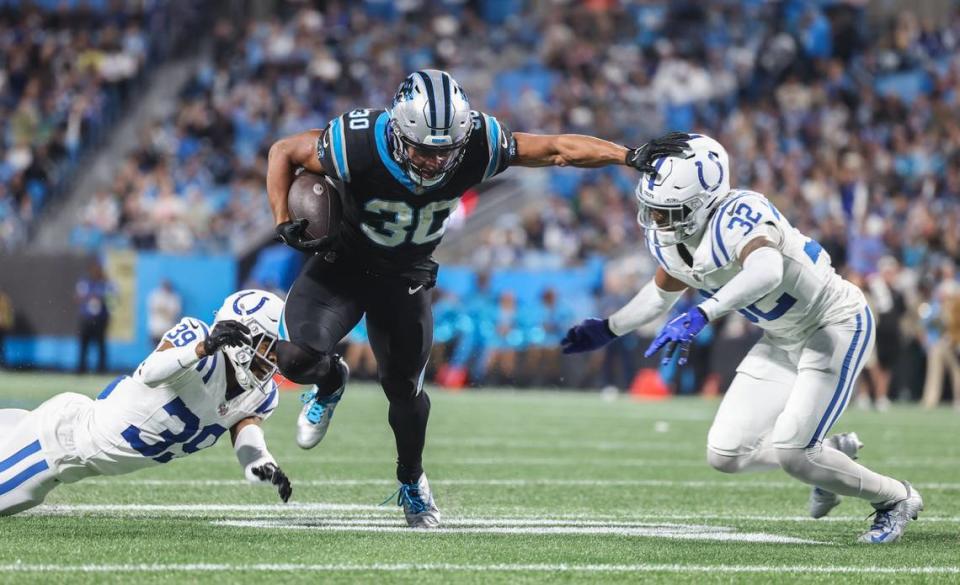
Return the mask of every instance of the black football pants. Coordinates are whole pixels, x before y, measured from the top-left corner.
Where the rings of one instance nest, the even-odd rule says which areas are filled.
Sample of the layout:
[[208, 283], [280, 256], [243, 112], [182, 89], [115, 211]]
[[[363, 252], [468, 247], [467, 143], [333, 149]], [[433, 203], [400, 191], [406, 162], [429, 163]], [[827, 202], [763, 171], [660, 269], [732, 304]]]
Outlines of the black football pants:
[[[429, 397], [422, 389], [423, 375], [432, 344], [433, 320], [429, 289], [400, 277], [371, 274], [342, 259], [332, 263], [318, 255], [309, 259], [289, 292], [284, 309], [283, 326], [289, 341], [321, 360], [331, 361], [336, 346], [365, 315], [370, 343], [377, 362], [379, 380], [389, 401], [388, 419], [395, 435], [398, 454], [398, 479], [403, 482], [416, 481], [422, 471], [422, 456], [430, 407]], [[314, 381], [322, 393], [335, 391], [339, 384], [339, 379], [332, 383], [319, 380]], [[333, 366], [320, 369], [323, 379], [340, 376]], [[281, 373], [285, 374], [284, 362], [281, 358]]]

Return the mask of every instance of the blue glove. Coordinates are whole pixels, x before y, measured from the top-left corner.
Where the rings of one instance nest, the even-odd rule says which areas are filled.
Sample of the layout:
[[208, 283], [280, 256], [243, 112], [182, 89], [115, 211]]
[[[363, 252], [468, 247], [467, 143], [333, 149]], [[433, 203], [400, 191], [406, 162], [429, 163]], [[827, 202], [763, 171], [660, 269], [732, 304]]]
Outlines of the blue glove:
[[561, 342], [562, 352], [568, 354], [592, 351], [600, 348], [618, 337], [609, 328], [607, 320], [603, 319], [590, 318], [570, 328]]
[[655, 354], [666, 345], [667, 348], [662, 361], [663, 366], [670, 362], [679, 344], [680, 350], [679, 365], [686, 364], [688, 357], [690, 344], [694, 337], [708, 324], [708, 320], [704, 312], [699, 307], [695, 307], [689, 311], [673, 319], [666, 324], [645, 352], [645, 357], [649, 357]]

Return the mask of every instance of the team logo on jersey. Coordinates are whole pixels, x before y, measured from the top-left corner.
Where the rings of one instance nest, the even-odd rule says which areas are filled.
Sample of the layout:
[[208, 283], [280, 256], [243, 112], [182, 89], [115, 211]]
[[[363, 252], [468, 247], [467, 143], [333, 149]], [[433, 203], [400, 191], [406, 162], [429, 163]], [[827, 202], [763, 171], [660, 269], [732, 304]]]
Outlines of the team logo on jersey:
[[229, 411], [230, 410], [228, 404], [224, 402], [225, 403], [220, 403], [217, 410], [219, 416], [224, 417]]

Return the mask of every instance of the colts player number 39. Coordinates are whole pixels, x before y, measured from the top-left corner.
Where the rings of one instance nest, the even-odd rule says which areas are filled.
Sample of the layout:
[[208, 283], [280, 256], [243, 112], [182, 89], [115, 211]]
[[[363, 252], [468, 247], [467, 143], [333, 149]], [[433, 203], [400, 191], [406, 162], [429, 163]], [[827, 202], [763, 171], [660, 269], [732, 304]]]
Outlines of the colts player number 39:
[[[429, 289], [434, 285], [438, 266], [430, 255], [443, 237], [445, 221], [465, 191], [514, 165], [595, 167], [626, 164], [647, 172], [652, 158], [681, 152], [683, 141], [676, 137], [631, 149], [589, 136], [513, 134], [494, 117], [472, 110], [461, 87], [446, 71], [424, 70], [413, 73], [402, 82], [389, 109], [357, 109], [332, 119], [324, 130], [311, 130], [281, 139], [271, 147], [267, 175], [268, 194], [279, 236], [291, 247], [313, 254], [288, 293], [278, 349], [279, 368], [292, 381], [313, 386], [303, 396], [305, 405], [298, 421], [298, 445], [310, 449], [322, 439], [347, 382], [347, 366], [333, 350], [366, 313], [370, 342], [378, 363], [379, 379], [389, 401], [389, 423], [396, 437], [398, 498], [410, 527], [437, 527], [440, 516], [421, 466], [430, 402], [422, 387], [424, 370], [431, 347], [433, 327]], [[299, 167], [332, 178], [343, 197], [343, 216], [337, 241], [315, 241], [306, 235], [303, 220], [291, 221], [287, 205], [288, 191]]]

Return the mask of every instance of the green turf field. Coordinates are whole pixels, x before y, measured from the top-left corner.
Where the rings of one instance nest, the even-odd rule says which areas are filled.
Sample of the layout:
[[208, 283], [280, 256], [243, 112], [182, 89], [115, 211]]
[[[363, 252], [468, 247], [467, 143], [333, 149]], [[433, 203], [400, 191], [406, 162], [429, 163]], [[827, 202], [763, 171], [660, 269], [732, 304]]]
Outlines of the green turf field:
[[[709, 469], [703, 461], [705, 436], [717, 403], [693, 398], [663, 402], [605, 401], [595, 394], [537, 392], [475, 391], [454, 396], [435, 390], [425, 463], [446, 527], [436, 532], [410, 531], [396, 506], [377, 506], [393, 491], [394, 449], [383, 394], [369, 385], [353, 384], [345, 395], [326, 440], [311, 452], [299, 450], [292, 439], [299, 402], [295, 393], [284, 393], [279, 410], [265, 424], [269, 447], [295, 484], [291, 504], [283, 506], [271, 489], [245, 485], [227, 437], [206, 451], [135, 475], [91, 480], [58, 488], [35, 514], [0, 519], [0, 582], [261, 582], [266, 583], [413, 582], [763, 582], [958, 582], [960, 576], [960, 415], [945, 409], [932, 413], [902, 406], [887, 414], [847, 412], [837, 430], [857, 430], [866, 444], [861, 461], [879, 470], [913, 481], [925, 497], [926, 511], [897, 546], [859, 546], [853, 540], [867, 525], [868, 505], [848, 498], [826, 521], [805, 518], [807, 489], [779, 472], [729, 477]], [[0, 374], [0, 406], [29, 408], [60, 391], [98, 392], [106, 378]]]

